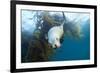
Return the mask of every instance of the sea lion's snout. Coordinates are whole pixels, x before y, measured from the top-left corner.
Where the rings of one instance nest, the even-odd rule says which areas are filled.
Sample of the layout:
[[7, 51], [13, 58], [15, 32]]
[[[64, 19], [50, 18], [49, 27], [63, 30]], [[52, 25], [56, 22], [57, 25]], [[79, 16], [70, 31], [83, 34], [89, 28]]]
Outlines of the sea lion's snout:
[[60, 48], [61, 45], [60, 42], [56, 42], [55, 47], [56, 48]]
[[60, 48], [60, 45], [55, 45], [55, 48]]

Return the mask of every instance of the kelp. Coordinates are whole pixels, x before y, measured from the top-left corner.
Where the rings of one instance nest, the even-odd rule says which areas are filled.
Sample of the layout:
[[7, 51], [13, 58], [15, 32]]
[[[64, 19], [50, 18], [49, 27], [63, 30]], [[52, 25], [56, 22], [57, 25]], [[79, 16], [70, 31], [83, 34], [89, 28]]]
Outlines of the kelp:
[[59, 24], [59, 22], [55, 21], [52, 16], [50, 16], [48, 11], [44, 11], [43, 14], [43, 20], [47, 21], [47, 22], [53, 26]]
[[34, 40], [30, 41], [27, 55], [26, 56], [26, 62], [37, 62], [48, 61], [50, 56], [53, 52], [53, 50], [46, 40], [38, 39], [35, 38]]
[[79, 39], [81, 39], [83, 36], [82, 30], [80, 24], [81, 26], [81, 20], [76, 22], [75, 23], [76, 18], [70, 21], [67, 17], [66, 19], [66, 17], [64, 13], [65, 12], [62, 12], [65, 22], [63, 27], [64, 29], [64, 36], [68, 36], [72, 38]]
[[[39, 30], [37, 26], [36, 30], [33, 32], [33, 37], [30, 41], [29, 44], [28, 51], [25, 57], [25, 61], [23, 62], [38, 62], [49, 61], [49, 57], [53, 54], [54, 50], [50, 45], [46, 39], [45, 40], [45, 36], [48, 31], [52, 26], [53, 23], [51, 18], [49, 17], [47, 13], [46, 12], [47, 16], [45, 15], [43, 15], [43, 22], [44, 26], [40, 29]], [[40, 25], [38, 22], [37, 25]], [[50, 28], [47, 28], [48, 27]]]

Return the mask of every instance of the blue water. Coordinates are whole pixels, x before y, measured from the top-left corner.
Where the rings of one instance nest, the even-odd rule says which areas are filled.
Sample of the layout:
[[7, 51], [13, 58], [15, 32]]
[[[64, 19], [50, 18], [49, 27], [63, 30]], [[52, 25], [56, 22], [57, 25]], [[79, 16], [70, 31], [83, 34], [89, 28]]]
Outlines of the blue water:
[[90, 33], [89, 35], [90, 31], [90, 24], [88, 20], [86, 23], [83, 24], [85, 25], [82, 29], [84, 35], [81, 39], [77, 40], [79, 39], [75, 39], [68, 37], [64, 37], [64, 40], [61, 47], [56, 49], [54, 54], [50, 57], [50, 60], [55, 61], [71, 60], [86, 60], [90, 59]]

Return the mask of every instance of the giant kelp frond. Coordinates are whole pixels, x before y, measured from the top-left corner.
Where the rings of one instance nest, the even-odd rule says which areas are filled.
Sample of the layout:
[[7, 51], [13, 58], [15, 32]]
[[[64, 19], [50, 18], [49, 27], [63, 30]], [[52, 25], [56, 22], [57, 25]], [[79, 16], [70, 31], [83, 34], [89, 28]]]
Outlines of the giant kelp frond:
[[48, 11], [44, 11], [43, 14], [43, 20], [47, 21], [48, 23], [52, 25], [59, 24], [59, 22], [55, 21], [52, 16], [50, 16]]
[[64, 26], [65, 35], [71, 37], [79, 39], [83, 37], [83, 35], [82, 30], [80, 25], [81, 23], [81, 21], [76, 22], [67, 20], [67, 21]]

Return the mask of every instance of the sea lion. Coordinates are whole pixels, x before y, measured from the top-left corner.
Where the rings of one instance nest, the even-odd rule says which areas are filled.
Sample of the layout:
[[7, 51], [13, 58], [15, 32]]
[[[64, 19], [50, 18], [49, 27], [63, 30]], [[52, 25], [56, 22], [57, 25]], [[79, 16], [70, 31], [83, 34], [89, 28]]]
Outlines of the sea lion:
[[55, 26], [51, 28], [48, 32], [48, 37], [47, 35], [48, 41], [48, 42], [52, 47], [53, 48], [59, 48], [61, 45], [60, 40], [64, 33], [63, 28], [64, 21], [63, 24], [62, 24], [59, 26]]

